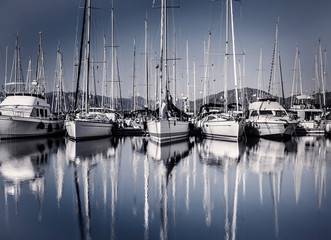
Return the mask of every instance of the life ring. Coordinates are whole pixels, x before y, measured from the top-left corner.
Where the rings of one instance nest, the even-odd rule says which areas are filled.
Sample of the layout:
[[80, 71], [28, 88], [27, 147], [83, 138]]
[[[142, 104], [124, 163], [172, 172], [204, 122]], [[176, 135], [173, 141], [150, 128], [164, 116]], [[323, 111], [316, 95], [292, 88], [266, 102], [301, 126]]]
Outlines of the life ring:
[[39, 124], [38, 122], [37, 129], [44, 129], [45, 128], [45, 124], [43, 122], [40, 122]]

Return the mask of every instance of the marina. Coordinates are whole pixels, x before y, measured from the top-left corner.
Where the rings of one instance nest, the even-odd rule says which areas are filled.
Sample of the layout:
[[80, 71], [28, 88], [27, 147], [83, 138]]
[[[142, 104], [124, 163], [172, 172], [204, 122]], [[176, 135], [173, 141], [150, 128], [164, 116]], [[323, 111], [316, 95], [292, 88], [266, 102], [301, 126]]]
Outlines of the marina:
[[331, 168], [331, 98], [327, 51], [331, 48], [329, 28], [331, 3], [319, 1], [313, 3], [303, 0], [298, 3], [283, 0], [267, 2], [260, 0], [196, 0], [188, 1], [172, 0], [110, 1], [100, 0], [50, 1], [36, 0], [26, 1], [13, 0], [4, 2], [0, 10], [0, 86], [0, 235], [0, 239], [191, 239], [331, 239], [331, 207], [327, 198], [330, 194]]

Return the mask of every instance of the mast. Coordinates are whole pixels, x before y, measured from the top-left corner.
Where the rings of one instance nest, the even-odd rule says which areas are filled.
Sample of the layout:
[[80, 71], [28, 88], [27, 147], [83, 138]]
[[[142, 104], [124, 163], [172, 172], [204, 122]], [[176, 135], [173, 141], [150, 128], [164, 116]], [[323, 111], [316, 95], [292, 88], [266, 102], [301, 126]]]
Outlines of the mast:
[[[296, 47], [296, 53], [294, 67], [294, 71], [292, 83], [292, 87], [291, 102], [291, 107], [293, 107], [293, 105], [295, 102], [295, 98], [298, 93], [298, 83], [297, 79], [298, 75], [297, 77], [298, 66], [299, 52], [298, 47]], [[302, 95], [302, 92], [301, 93]]]
[[187, 110], [189, 113], [190, 109], [190, 95], [189, 86], [190, 88], [189, 84], [190, 86], [189, 77], [189, 66], [188, 51], [188, 40], [186, 40], [186, 59], [187, 59], [186, 63], [186, 67], [187, 73], [186, 71], [187, 79]]
[[194, 101], [193, 99], [194, 103], [193, 101], [194, 107], [194, 117], [196, 114], [196, 70], [195, 72], [196, 62], [195, 57], [194, 57], [193, 61], [193, 65], [194, 73], [193, 71], [194, 85]]
[[106, 70], [107, 66], [106, 53], [106, 37], [104, 34], [104, 51], [103, 68], [103, 75], [102, 92], [102, 99], [101, 106], [104, 107], [105, 103], [105, 95], [107, 95], [107, 68]]
[[159, 74], [160, 78], [159, 85], [159, 115], [160, 119], [162, 117], [162, 113], [161, 104], [163, 100], [162, 93], [163, 93], [162, 89], [163, 81], [162, 82], [163, 74], [163, 41], [164, 35], [163, 37], [164, 23], [164, 1], [167, 1], [165, 0], [161, 0], [161, 23], [160, 40], [160, 67]]
[[172, 92], [174, 96], [174, 100], [176, 104], [176, 33], [174, 33], [174, 51], [173, 56], [174, 54], [173, 59], [174, 57], [173, 66], [173, 90]]
[[262, 98], [262, 86], [263, 74], [262, 70], [263, 72], [263, 63], [262, 58], [263, 50], [261, 45], [260, 50], [260, 54], [259, 65], [258, 82], [257, 95], [257, 99]]
[[[7, 67], [8, 53], [8, 46], [6, 46], [6, 55], [5, 70], [5, 87], [7, 84], [7, 71], [8, 65]], [[30, 59], [31, 61], [31, 58]]]
[[147, 51], [148, 45], [148, 22], [147, 17], [146, 15], [145, 22], [145, 71], [146, 87], [146, 100], [147, 108], [149, 108], [149, 87], [148, 70], [148, 49]]
[[285, 96], [283, 82], [283, 78], [281, 64], [280, 52], [278, 50], [278, 59], [279, 57], [278, 61], [279, 65], [279, 69], [281, 84], [282, 97], [283, 101], [283, 105], [285, 108]]
[[136, 68], [135, 70], [135, 65], [136, 49], [136, 39], [134, 36], [134, 50], [133, 55], [134, 59], [133, 64], [133, 111], [136, 111], [136, 102], [135, 93], [136, 87], [135, 72]]
[[114, 109], [114, 9], [113, 6], [111, 10], [111, 14], [112, 36], [112, 47], [111, 45], [112, 50], [111, 63], [112, 61], [111, 72], [111, 108]]
[[115, 50], [115, 57], [116, 61], [117, 73], [119, 86], [120, 104], [122, 112], [123, 112], [123, 103], [122, 98], [121, 85], [120, 74], [118, 60], [117, 51], [117, 47]]
[[209, 32], [208, 40], [207, 55], [207, 79], [206, 83], [207, 89], [206, 94], [207, 92], [206, 97], [206, 103], [209, 103], [209, 91], [210, 75], [210, 56], [211, 40], [211, 32]]
[[321, 48], [321, 39], [319, 39], [319, 56], [320, 72], [320, 78], [322, 83], [322, 87], [323, 101], [323, 108], [326, 105], [325, 92], [324, 74], [323, 65], [322, 56], [323, 58]]
[[86, 16], [87, 0], [85, 0], [84, 8], [83, 21], [82, 27], [81, 40], [80, 47], [79, 58], [78, 71], [77, 76], [76, 93], [74, 107], [74, 111], [76, 110], [78, 101], [79, 89], [80, 74], [81, 70], [82, 57], [83, 51], [84, 38], [85, 32], [85, 26]]
[[32, 62], [31, 57], [30, 55], [29, 60], [27, 75], [27, 79], [26, 83], [27, 83], [25, 91], [28, 91], [30, 94], [30, 90], [32, 75]]
[[[321, 104], [320, 88], [319, 74], [318, 71], [318, 64], [317, 55], [315, 55], [315, 82], [316, 80], [315, 85], [315, 100], [316, 102], [316, 96], [318, 99], [319, 104]], [[317, 93], [318, 91], [318, 94], [316, 94]]]
[[229, 0], [226, 0], [226, 30], [225, 37], [226, 35], [225, 44], [225, 50], [224, 69], [224, 108], [226, 113], [228, 109], [228, 94], [227, 90], [228, 78], [228, 61], [229, 37], [229, 22], [228, 24], [229, 18]]
[[230, 0], [230, 5], [231, 21], [232, 39], [233, 61], [234, 73], [235, 89], [236, 103], [237, 111], [239, 111], [238, 100], [238, 93], [237, 80], [236, 63], [235, 46], [234, 26], [233, 17], [233, 11], [232, 0]]
[[279, 20], [279, 16], [276, 23], [276, 32], [274, 46], [272, 59], [271, 68], [270, 76], [269, 80], [268, 95], [270, 95], [270, 91], [272, 78], [274, 69], [274, 65], [275, 55], [277, 54], [276, 50], [277, 51], [278, 40], [278, 36]]
[[87, 14], [88, 19], [87, 24], [87, 36], [86, 55], [86, 60], [87, 64], [86, 71], [86, 92], [85, 105], [85, 109], [86, 113], [87, 113], [89, 109], [88, 105], [89, 101], [89, 82], [90, 64], [90, 40], [91, 16], [91, 0], [88, 0], [88, 6], [87, 10], [88, 16]]
[[168, 61], [167, 54], [167, 0], [164, 0], [164, 46], [165, 58], [164, 62], [165, 66], [165, 73], [164, 71], [166, 86], [166, 97], [168, 94], [169, 84], [168, 80], [168, 76], [167, 59]]

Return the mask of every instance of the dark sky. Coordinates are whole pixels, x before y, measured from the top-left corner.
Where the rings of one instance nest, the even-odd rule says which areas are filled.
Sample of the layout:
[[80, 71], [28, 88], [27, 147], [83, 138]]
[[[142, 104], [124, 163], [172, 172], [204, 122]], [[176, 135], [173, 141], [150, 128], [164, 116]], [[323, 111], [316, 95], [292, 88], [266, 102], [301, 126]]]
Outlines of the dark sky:
[[[264, 84], [264, 91], [268, 85], [275, 33], [275, 24], [279, 16], [279, 46], [282, 62], [283, 77], [287, 96], [291, 93], [296, 46], [300, 48], [302, 69], [303, 89], [310, 94], [314, 87], [314, 56], [318, 51], [318, 39], [321, 38], [322, 48], [327, 50], [327, 57], [331, 42], [331, 2], [320, 0], [304, 0], [300, 1], [288, 0], [243, 0], [234, 2], [234, 14], [236, 49], [237, 54], [246, 52], [246, 68], [245, 85], [249, 87], [257, 87], [260, 47], [263, 46]], [[1, 83], [4, 83], [6, 46], [8, 46], [8, 75], [10, 71], [15, 43], [15, 35], [19, 33], [23, 71], [26, 76], [29, 55], [32, 59], [35, 68], [38, 49], [39, 31], [43, 33], [43, 44], [45, 53], [48, 84], [48, 91], [52, 90], [56, 61], [56, 48], [59, 41], [64, 56], [66, 89], [71, 91], [77, 16], [83, 10], [78, 6], [84, 6], [81, 0], [0, 0], [0, 71]], [[193, 81], [193, 57], [196, 57], [196, 70], [197, 88], [200, 92], [202, 85], [204, 57], [204, 43], [208, 38], [208, 32], [211, 32], [211, 63], [210, 78], [215, 80], [215, 87], [212, 91], [222, 91], [224, 82], [223, 68], [225, 43], [224, 37], [225, 25], [224, 0], [217, 1], [203, 0], [168, 0], [168, 4], [180, 5], [180, 9], [169, 9], [169, 56], [173, 54], [173, 32], [176, 31], [177, 57], [181, 58], [177, 63], [177, 81], [182, 83], [178, 85], [179, 93], [185, 93], [186, 71], [186, 39], [189, 43], [189, 77]], [[145, 96], [144, 77], [144, 21], [146, 14], [149, 20], [149, 48], [154, 57], [155, 51], [159, 58], [160, 16], [160, 9], [152, 9], [152, 0], [114, 0], [115, 18], [115, 45], [119, 46], [118, 53], [122, 92], [125, 97], [132, 95], [133, 45], [133, 38], [136, 37], [137, 51], [136, 63], [138, 87], [138, 94]], [[96, 8], [92, 12], [92, 54], [95, 62], [101, 62], [103, 58], [103, 35], [107, 35], [107, 44], [110, 45], [111, 29], [110, 21], [111, 1], [99, 0], [92, 1], [92, 5]], [[230, 78], [229, 88], [233, 88], [233, 68], [231, 62], [229, 66]], [[154, 67], [155, 59], [150, 59], [150, 78], [154, 79]], [[97, 71], [97, 78], [101, 83], [102, 71], [102, 65], [97, 63], [99, 67]], [[78, 28], [81, 29], [81, 17], [80, 15]], [[107, 71], [110, 78], [110, 64]], [[108, 56], [110, 60], [110, 49], [108, 49]], [[242, 57], [238, 56], [241, 61], [242, 68]], [[327, 84], [328, 91], [331, 84]], [[202, 97], [199, 92], [197, 96]], [[159, 4], [160, 0], [155, 1]], [[191, 87], [193, 91], [193, 82]]]

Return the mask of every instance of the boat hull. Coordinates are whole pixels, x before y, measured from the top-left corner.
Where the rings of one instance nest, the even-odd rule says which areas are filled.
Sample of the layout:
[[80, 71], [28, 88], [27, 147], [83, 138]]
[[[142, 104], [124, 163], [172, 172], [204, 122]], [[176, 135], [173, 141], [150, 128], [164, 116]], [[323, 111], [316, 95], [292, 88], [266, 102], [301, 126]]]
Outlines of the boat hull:
[[298, 136], [302, 136], [309, 135], [307, 136], [320, 135], [324, 135], [327, 131], [326, 125], [324, 121], [323, 120], [319, 121], [311, 120], [313, 121], [303, 121], [299, 123], [297, 128], [296, 129], [296, 135]]
[[103, 122], [91, 121], [84, 119], [75, 119], [73, 120], [67, 120], [65, 121], [65, 125], [68, 135], [71, 139], [78, 140], [89, 139], [107, 137], [111, 135], [113, 124], [108, 122]]
[[295, 123], [290, 123], [283, 121], [272, 120], [268, 121], [262, 120], [258, 120], [254, 121], [248, 121], [246, 125], [246, 131], [247, 135], [251, 136], [269, 138], [281, 138], [289, 136], [291, 136], [294, 132], [297, 124]]
[[237, 141], [241, 139], [243, 135], [244, 131], [244, 122], [242, 121], [230, 120], [226, 120], [222, 121], [204, 121], [202, 125], [202, 132], [205, 137], [213, 139], [229, 141]]
[[157, 142], [163, 143], [181, 140], [187, 138], [189, 133], [189, 122], [174, 120], [160, 119], [162, 120], [152, 120], [147, 123], [147, 128], [151, 139]]
[[63, 134], [65, 130], [64, 127], [64, 121], [59, 119], [55, 120], [49, 119], [43, 119], [27, 117], [5, 116], [3, 114], [0, 118], [0, 138], [3, 139], [16, 138], [35, 137], [48, 136], [52, 135]]

